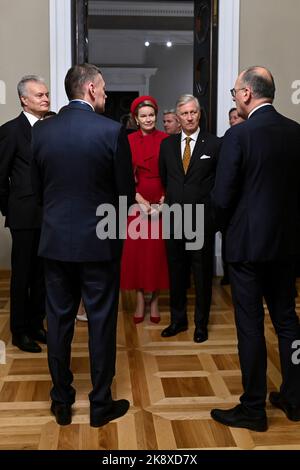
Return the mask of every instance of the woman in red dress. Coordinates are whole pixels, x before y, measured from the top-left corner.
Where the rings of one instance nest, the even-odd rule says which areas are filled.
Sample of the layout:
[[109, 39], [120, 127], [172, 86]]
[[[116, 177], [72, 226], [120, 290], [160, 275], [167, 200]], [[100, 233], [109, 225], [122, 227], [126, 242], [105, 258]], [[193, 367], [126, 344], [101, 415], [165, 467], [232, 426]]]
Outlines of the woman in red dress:
[[[136, 201], [140, 206], [140, 225], [136, 225], [136, 215], [129, 215], [127, 238], [124, 244], [121, 268], [121, 289], [128, 290], [136, 289], [137, 297], [137, 303], [133, 321], [138, 323], [144, 320], [145, 312], [145, 303], [144, 292], [152, 292], [150, 308], [150, 320], [156, 324], [161, 320], [158, 308], [158, 294], [160, 289], [165, 289], [169, 288], [168, 271], [165, 243], [162, 237], [161, 219], [157, 209], [164, 199], [164, 192], [159, 175], [159, 168], [158, 163], [160, 144], [162, 140], [166, 138], [168, 134], [155, 129], [158, 109], [156, 100], [150, 96], [141, 96], [132, 101], [131, 112], [140, 128], [137, 132], [131, 133], [128, 137], [131, 150], [136, 182]], [[133, 225], [140, 228], [140, 234], [146, 228], [147, 239], [142, 236], [133, 238], [130, 229]], [[151, 238], [151, 232], [158, 234]]]

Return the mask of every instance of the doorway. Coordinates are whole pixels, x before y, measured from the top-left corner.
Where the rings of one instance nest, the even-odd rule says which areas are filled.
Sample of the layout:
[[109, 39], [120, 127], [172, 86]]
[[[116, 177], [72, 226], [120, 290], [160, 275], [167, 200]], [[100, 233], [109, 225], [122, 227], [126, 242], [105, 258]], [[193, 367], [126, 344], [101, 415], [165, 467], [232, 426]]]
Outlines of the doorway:
[[[172, 0], [132, 1], [73, 0], [73, 63], [88, 61], [100, 65], [107, 83], [108, 91], [138, 90], [140, 95], [150, 93], [156, 98], [159, 104], [158, 124], [161, 129], [163, 110], [173, 108], [179, 95], [186, 93], [191, 93], [200, 98], [203, 118], [200, 126], [216, 134], [217, 112], [218, 42], [219, 0], [198, 0], [190, 1]], [[109, 70], [109, 79], [105, 73]]]

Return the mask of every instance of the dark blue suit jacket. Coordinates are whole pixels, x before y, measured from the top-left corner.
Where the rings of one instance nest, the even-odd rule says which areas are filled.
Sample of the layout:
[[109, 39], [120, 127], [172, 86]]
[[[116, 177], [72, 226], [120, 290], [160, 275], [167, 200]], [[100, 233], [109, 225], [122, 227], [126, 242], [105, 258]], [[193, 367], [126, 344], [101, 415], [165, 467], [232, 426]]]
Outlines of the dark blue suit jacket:
[[63, 261], [76, 262], [105, 261], [117, 258], [121, 253], [121, 244], [119, 240], [100, 240], [96, 233], [96, 227], [100, 219], [96, 214], [99, 204], [108, 203], [117, 208], [119, 195], [128, 196], [130, 205], [134, 201], [135, 189], [130, 150], [125, 130], [116, 122], [95, 113], [87, 103], [71, 102], [61, 113], [56, 116], [40, 122], [34, 126], [32, 147], [34, 156], [32, 170], [33, 183], [38, 193], [42, 195], [43, 211], [42, 229], [39, 253], [42, 257]]
[[300, 211], [300, 125], [278, 113], [273, 106], [265, 106], [255, 111], [248, 120], [229, 129], [225, 135], [218, 164], [214, 193], [214, 200], [221, 222], [221, 227], [226, 229], [226, 239], [225, 252], [226, 260], [230, 262], [254, 262], [269, 261], [299, 253], [300, 245], [299, 219]]

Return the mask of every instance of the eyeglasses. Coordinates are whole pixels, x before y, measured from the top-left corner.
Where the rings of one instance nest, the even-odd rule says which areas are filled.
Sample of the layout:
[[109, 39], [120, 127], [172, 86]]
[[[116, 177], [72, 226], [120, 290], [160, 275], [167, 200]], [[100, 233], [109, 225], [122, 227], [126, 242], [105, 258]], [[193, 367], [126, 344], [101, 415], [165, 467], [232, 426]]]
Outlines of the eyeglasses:
[[247, 88], [244, 87], [242, 88], [236, 89], [234, 88], [230, 89], [231, 96], [234, 98], [235, 98], [237, 91], [243, 90]]

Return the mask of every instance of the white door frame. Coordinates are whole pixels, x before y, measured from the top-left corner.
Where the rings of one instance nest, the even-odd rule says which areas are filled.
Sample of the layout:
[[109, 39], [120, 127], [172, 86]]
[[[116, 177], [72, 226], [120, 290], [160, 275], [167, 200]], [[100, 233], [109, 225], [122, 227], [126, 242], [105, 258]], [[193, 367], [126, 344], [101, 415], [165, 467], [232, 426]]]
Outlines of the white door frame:
[[[232, 105], [232, 101], [229, 92], [233, 85], [238, 72], [239, 56], [239, 34], [240, 12], [240, 0], [219, 0], [219, 26], [218, 79], [217, 134], [221, 137], [228, 127], [228, 112]], [[52, 109], [57, 110], [67, 102], [67, 98], [64, 89], [64, 80], [66, 72], [71, 66], [72, 61], [71, 56], [71, 0], [49, 0], [50, 24], [50, 72], [52, 105]]]
[[240, 16], [240, 0], [219, 0], [219, 30], [218, 59], [218, 80], [217, 113], [217, 135], [221, 137], [228, 128], [228, 112], [234, 105], [230, 94], [230, 90], [234, 85], [239, 69], [239, 38]]
[[[218, 85], [217, 108], [217, 136], [222, 137], [228, 128], [228, 112], [234, 105], [230, 94], [230, 90], [234, 85], [239, 69], [239, 39], [240, 17], [240, 0], [219, 0], [219, 33], [218, 56]], [[223, 271], [221, 249], [221, 235], [219, 231], [215, 238], [215, 275], [222, 275]]]
[[51, 110], [58, 112], [60, 108], [68, 103], [68, 100], [64, 88], [64, 80], [67, 70], [71, 67], [72, 63], [71, 25], [71, 0], [49, 0], [50, 41], [50, 86]]

